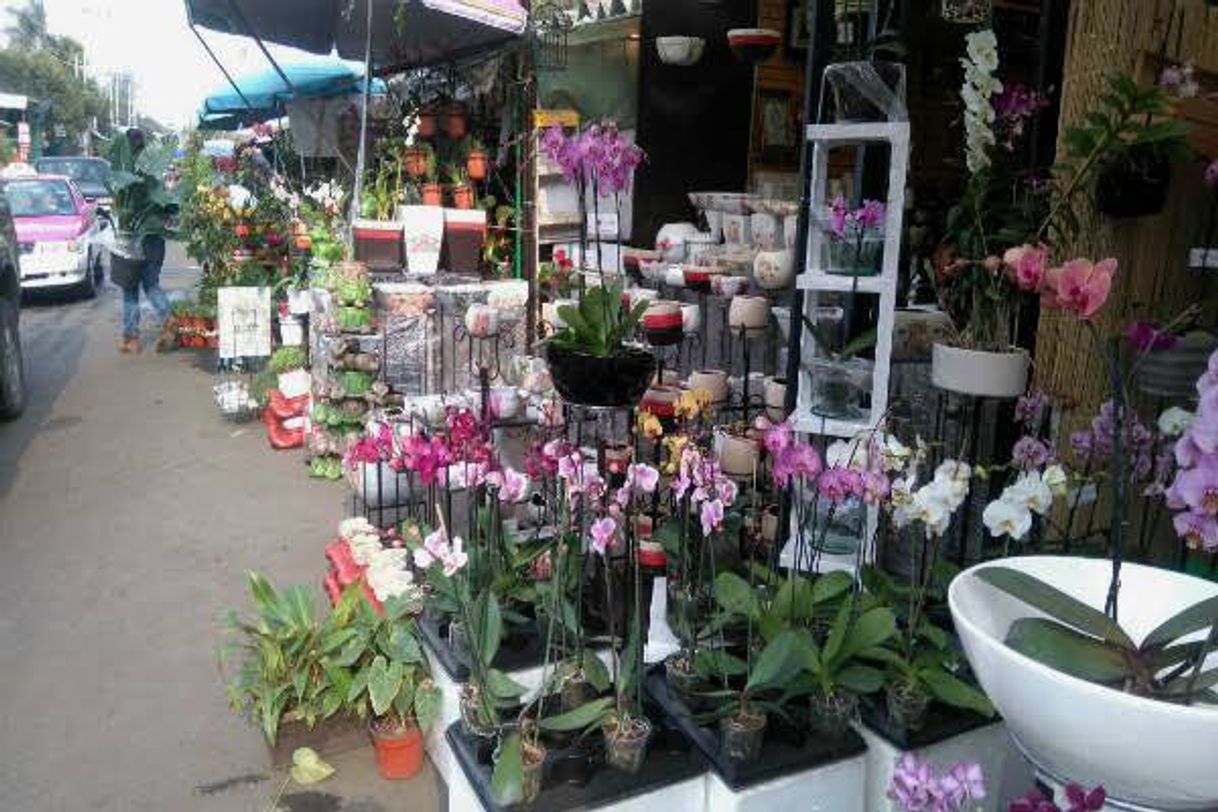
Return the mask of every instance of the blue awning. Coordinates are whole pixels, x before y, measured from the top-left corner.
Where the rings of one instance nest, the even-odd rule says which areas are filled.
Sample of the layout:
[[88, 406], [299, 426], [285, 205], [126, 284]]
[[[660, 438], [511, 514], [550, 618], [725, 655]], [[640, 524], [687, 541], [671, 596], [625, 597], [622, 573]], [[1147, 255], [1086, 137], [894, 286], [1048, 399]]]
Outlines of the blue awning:
[[[364, 92], [364, 78], [362, 66], [333, 57], [322, 57], [282, 63], [280, 67], [288, 82], [274, 68], [233, 78], [239, 91], [227, 84], [210, 94], [204, 101], [199, 113], [199, 126], [211, 129], [233, 129], [283, 116], [285, 103], [294, 99], [317, 98]], [[372, 79], [372, 94], [384, 94], [387, 88], [382, 80]]]

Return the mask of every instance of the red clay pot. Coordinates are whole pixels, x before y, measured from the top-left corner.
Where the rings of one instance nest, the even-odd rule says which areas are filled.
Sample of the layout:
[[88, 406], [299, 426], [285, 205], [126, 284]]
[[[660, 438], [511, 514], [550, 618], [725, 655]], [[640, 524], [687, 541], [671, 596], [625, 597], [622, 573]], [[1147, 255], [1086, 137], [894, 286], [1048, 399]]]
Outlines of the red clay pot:
[[454, 207], [458, 209], [467, 210], [474, 208], [475, 199], [473, 189], [468, 185], [462, 184], [453, 187], [452, 192]]
[[466, 167], [469, 178], [474, 181], [482, 181], [486, 179], [489, 169], [489, 155], [483, 150], [473, 150], [468, 154]]
[[426, 150], [421, 148], [408, 148], [404, 150], [402, 155], [403, 165], [408, 175], [413, 178], [420, 178], [426, 173], [428, 162], [428, 154]]
[[441, 185], [437, 183], [428, 183], [422, 185], [421, 190], [423, 205], [430, 206], [443, 206], [443, 189]]
[[436, 134], [437, 128], [437, 116], [434, 110], [420, 111], [416, 132], [418, 136], [426, 138], [432, 137]]
[[442, 125], [448, 136], [454, 139], [464, 138], [468, 130], [468, 112], [465, 106], [457, 101], [446, 106], [443, 113]]
[[422, 768], [424, 748], [423, 736], [418, 728], [413, 726], [395, 730], [391, 724], [383, 727], [374, 719], [370, 724], [369, 728], [375, 747], [378, 770], [382, 778], [393, 780], [403, 780], [413, 778]]

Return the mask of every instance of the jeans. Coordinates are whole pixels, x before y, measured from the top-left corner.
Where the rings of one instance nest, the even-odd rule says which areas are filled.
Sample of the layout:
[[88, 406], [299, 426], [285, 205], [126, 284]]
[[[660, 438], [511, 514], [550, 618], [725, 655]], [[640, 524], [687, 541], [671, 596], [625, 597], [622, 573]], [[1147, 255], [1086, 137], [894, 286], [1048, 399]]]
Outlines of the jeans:
[[165, 240], [161, 237], [148, 236], [143, 239], [144, 262], [137, 285], [123, 289], [123, 332], [125, 337], [138, 337], [140, 304], [139, 292], [141, 288], [157, 313], [162, 324], [169, 314], [170, 306], [166, 296], [158, 283], [165, 256]]

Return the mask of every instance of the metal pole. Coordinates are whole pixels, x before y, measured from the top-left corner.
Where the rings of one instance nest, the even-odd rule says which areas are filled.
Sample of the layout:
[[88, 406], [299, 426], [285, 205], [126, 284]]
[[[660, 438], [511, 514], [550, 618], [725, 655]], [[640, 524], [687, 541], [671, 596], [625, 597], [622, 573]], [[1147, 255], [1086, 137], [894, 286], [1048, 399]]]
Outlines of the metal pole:
[[[221, 62], [197, 29], [194, 23], [190, 22], [189, 27], [214, 63], [222, 73], [229, 84], [242, 100], [249, 110], [254, 110], [253, 106], [237, 84], [229, 72]], [[114, 94], [113, 92], [114, 82], [112, 77], [112, 99]]]
[[284, 83], [290, 94], [295, 95], [295, 88], [285, 73], [266, 47], [258, 33], [251, 26], [236, 0], [228, 0], [228, 4], [234, 14], [274, 69]]
[[367, 131], [367, 120], [371, 83], [371, 46], [373, 11], [372, 0], [365, 0], [366, 10], [365, 70], [360, 122], [360, 138], [358, 148], [350, 221], [347, 237], [348, 249], [353, 247], [353, 223], [359, 217], [366, 161]]

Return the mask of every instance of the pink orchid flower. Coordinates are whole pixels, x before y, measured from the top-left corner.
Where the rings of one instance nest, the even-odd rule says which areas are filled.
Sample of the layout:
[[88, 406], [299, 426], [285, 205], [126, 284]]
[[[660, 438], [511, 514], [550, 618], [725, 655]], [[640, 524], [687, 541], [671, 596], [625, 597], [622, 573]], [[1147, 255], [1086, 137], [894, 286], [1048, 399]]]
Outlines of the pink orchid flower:
[[1035, 245], [1025, 244], [1007, 250], [1003, 257], [1003, 263], [1007, 268], [1009, 276], [1019, 289], [1028, 292], [1038, 292], [1044, 283], [1048, 261], [1048, 249], [1044, 244]]
[[1052, 269], [1047, 273], [1045, 289], [1042, 293], [1042, 304], [1052, 309], [1066, 310], [1083, 319], [1090, 319], [1100, 310], [1110, 293], [1113, 277], [1117, 268], [1117, 261], [1111, 257], [1096, 264], [1082, 257], [1071, 261], [1059, 268]]
[[617, 527], [615, 520], [609, 517], [604, 517], [592, 523], [590, 530], [590, 534], [592, 538], [592, 547], [599, 554], [604, 555], [613, 545]]
[[708, 537], [718, 530], [723, 525], [724, 513], [724, 504], [718, 499], [713, 499], [703, 503], [700, 513], [700, 517], [703, 534]]
[[626, 479], [632, 488], [637, 488], [641, 491], [649, 494], [654, 492], [659, 482], [659, 472], [653, 467], [644, 463], [635, 463], [628, 466]]

